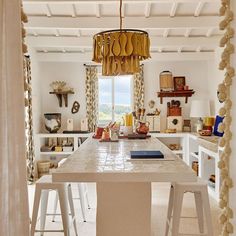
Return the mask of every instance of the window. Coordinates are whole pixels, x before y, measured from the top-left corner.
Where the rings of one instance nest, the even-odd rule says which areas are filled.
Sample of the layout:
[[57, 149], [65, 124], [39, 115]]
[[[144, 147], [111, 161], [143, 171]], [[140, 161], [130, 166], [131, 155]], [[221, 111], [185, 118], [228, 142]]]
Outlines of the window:
[[99, 95], [98, 93], [99, 99], [99, 116], [98, 121], [99, 125], [104, 125], [112, 121], [122, 121], [122, 116], [126, 113], [132, 112], [132, 75], [127, 75], [125, 76], [99, 76]]

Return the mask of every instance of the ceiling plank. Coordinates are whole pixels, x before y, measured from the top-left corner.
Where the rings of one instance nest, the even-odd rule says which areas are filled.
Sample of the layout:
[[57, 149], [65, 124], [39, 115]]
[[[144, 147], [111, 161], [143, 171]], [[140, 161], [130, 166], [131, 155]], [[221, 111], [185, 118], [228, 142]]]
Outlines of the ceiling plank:
[[[26, 42], [29, 46], [34, 47], [81, 47], [92, 48], [92, 37], [64, 37], [46, 36], [38, 37], [40, 36], [34, 37], [36, 36], [27, 36], [26, 38]], [[206, 46], [204, 47], [211, 46], [217, 46], [221, 37], [219, 36], [214, 36], [210, 38], [202, 37], [188, 37], [190, 38], [182, 37], [170, 37], [166, 38], [160, 37], [150, 37], [151, 43], [151, 47], [156, 47], [177, 46], [177, 47], [184, 46]]]
[[[221, 21], [221, 17], [214, 16], [208, 17], [209, 16], [193, 17], [190, 16], [186, 17], [178, 17], [174, 18], [166, 17], [151, 17], [147, 18], [141, 17], [126, 17], [123, 23], [125, 28], [137, 28], [135, 27], [150, 29], [161, 29], [168, 28], [172, 29], [177, 28], [207, 28], [218, 27], [219, 22]], [[32, 16], [28, 16], [28, 23], [25, 24], [25, 27], [36, 28], [57, 28], [94, 29], [100, 28], [103, 29], [106, 25], [106, 29], [115, 28], [119, 28], [119, 22], [118, 17], [104, 17], [100, 18], [94, 17], [80, 17], [76, 18], [66, 17], [48, 17]]]

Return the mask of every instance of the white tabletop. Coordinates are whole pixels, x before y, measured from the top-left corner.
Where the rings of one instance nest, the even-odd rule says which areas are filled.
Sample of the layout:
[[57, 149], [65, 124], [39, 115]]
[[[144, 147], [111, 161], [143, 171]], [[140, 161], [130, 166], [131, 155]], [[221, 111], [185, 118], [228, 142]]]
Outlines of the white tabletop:
[[[175, 182], [191, 182], [196, 181], [196, 176], [192, 169], [186, 165], [183, 161], [174, 154], [165, 145], [155, 138], [151, 138], [144, 140], [130, 140], [124, 139], [117, 142], [100, 142], [92, 138], [88, 138], [79, 148], [75, 153], [68, 157], [67, 161], [60, 166], [52, 175], [53, 181], [60, 182]], [[129, 160], [131, 150], [160, 150], [164, 155], [166, 160]]]

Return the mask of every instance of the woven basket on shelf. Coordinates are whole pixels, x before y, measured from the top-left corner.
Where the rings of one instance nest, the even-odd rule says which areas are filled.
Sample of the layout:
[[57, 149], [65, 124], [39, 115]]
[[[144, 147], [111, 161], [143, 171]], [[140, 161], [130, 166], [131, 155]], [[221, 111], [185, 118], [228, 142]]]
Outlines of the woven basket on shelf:
[[37, 164], [38, 172], [38, 176], [39, 178], [44, 175], [49, 174], [50, 165], [50, 161], [46, 161], [46, 160], [44, 161], [38, 161]]

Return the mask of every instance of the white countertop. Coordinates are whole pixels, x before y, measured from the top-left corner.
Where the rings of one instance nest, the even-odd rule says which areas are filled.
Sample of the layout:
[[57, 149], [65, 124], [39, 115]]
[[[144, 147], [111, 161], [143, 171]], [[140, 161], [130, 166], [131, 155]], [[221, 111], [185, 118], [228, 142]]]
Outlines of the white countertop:
[[[176, 181], [181, 182], [196, 181], [196, 177], [193, 171], [179, 158], [174, 154], [163, 144], [157, 138], [151, 138], [144, 140], [134, 140], [122, 139], [117, 142], [100, 142], [89, 137], [79, 148], [75, 153], [68, 157], [67, 161], [63, 164], [52, 174], [53, 178], [53, 181], [64, 182], [169, 182]], [[139, 160], [126, 160], [129, 158], [131, 150], [160, 150], [164, 155], [166, 159], [170, 158], [173, 160], [147, 160], [143, 161]]]

